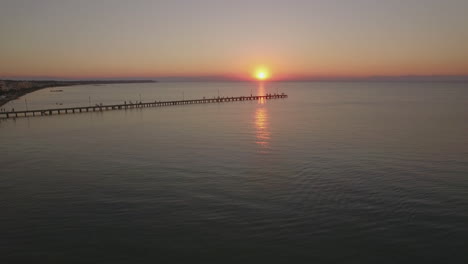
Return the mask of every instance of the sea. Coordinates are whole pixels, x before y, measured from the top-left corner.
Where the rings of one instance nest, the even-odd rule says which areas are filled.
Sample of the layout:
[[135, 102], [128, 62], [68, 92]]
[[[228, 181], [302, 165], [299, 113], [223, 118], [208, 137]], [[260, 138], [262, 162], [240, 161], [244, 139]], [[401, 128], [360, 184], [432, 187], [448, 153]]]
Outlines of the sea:
[[290, 97], [281, 99], [172, 106], [0, 120], [0, 263], [468, 263], [468, 83], [391, 82], [159, 82], [143, 84], [88, 85], [48, 88], [28, 94], [1, 107], [16, 110], [127, 103], [285, 93]]

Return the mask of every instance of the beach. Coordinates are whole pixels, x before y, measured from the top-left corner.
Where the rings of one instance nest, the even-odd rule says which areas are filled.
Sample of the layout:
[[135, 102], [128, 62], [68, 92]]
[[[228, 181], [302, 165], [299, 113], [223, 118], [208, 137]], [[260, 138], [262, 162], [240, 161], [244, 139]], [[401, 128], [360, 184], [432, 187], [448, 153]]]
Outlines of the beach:
[[46, 88], [60, 87], [78, 85], [116, 84], [121, 83], [151, 83], [156, 81], [150, 80], [112, 80], [108, 81], [98, 80], [71, 81], [35, 81], [13, 80], [0, 80], [0, 107], [6, 104], [10, 101], [17, 99], [22, 96], [35, 91]]

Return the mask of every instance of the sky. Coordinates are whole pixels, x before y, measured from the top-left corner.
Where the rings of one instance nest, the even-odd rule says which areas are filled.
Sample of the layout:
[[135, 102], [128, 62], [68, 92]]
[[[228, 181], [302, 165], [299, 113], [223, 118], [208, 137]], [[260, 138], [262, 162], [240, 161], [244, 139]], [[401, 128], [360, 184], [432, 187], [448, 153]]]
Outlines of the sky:
[[173, 0], [167, 1], [147, 0], [0, 0], [0, 78], [43, 77], [60, 78], [142, 78], [222, 76], [237, 79], [249, 79], [257, 67], [267, 68], [272, 79], [292, 79], [385, 76], [468, 75], [468, 0], [462, 0], [228, 0]]

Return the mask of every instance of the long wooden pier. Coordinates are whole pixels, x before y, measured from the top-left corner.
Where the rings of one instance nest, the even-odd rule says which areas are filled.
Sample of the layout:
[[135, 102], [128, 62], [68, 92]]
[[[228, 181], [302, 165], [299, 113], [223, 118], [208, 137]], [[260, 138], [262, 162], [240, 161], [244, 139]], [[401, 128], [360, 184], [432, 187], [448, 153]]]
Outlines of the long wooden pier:
[[227, 97], [222, 97], [208, 98], [189, 100], [166, 101], [143, 102], [106, 105], [100, 105], [76, 107], [58, 108], [34, 110], [4, 112], [0, 112], [0, 118], [10, 118], [27, 117], [42, 116], [66, 114], [89, 112], [94, 112], [110, 110], [132, 109], [137, 108], [157, 107], [178, 105], [199, 104], [229, 102], [241, 101], [264, 100], [287, 98], [289, 96], [281, 92], [281, 94], [269, 94], [262, 96], [253, 96]]

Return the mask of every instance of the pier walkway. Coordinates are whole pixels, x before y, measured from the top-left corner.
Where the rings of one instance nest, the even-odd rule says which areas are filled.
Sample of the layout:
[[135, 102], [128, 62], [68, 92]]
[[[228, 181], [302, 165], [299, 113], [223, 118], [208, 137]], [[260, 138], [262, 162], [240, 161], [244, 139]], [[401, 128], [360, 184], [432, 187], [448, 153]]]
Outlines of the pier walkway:
[[25, 117], [42, 116], [66, 114], [112, 110], [130, 109], [139, 108], [156, 107], [180, 105], [195, 104], [217, 103], [226, 102], [244, 101], [278, 99], [285, 98], [289, 96], [283, 93], [281, 94], [269, 94], [262, 96], [253, 96], [227, 97], [223, 97], [207, 98], [190, 100], [168, 101], [141, 102], [110, 105], [100, 105], [76, 107], [58, 108], [35, 110], [4, 112], [0, 112], [0, 118], [10, 118]]

